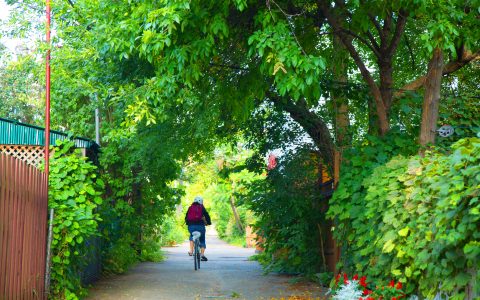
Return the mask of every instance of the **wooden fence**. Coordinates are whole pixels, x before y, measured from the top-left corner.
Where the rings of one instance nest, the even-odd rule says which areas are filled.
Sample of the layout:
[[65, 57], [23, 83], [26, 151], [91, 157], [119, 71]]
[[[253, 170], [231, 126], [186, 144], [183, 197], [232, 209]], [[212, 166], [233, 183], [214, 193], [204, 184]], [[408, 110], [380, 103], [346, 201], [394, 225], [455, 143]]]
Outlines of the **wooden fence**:
[[22, 161], [14, 157], [0, 153], [0, 300], [14, 300], [45, 299], [44, 287], [47, 229], [47, 202], [46, 177], [44, 173]]

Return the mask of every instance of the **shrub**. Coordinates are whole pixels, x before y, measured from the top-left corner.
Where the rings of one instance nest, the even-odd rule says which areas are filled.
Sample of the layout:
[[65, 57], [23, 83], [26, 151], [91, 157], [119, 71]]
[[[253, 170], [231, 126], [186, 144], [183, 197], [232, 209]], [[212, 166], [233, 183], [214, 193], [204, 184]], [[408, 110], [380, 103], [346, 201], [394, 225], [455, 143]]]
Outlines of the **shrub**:
[[447, 293], [454, 299], [470, 299], [479, 294], [479, 287], [475, 283], [479, 280], [480, 240], [480, 138], [462, 139], [454, 144], [450, 154], [427, 152], [424, 158], [416, 156], [409, 157], [397, 156], [385, 164], [376, 167], [370, 175], [364, 177], [360, 186], [349, 190], [351, 183], [345, 180], [332, 199], [328, 216], [335, 218], [337, 225], [334, 233], [338, 241], [345, 241], [342, 245], [344, 257], [342, 266], [349, 271], [363, 273], [373, 280], [383, 281], [393, 277], [406, 284], [405, 289], [407, 293], [417, 292], [423, 296], [432, 298], [439, 292]]
[[178, 215], [167, 216], [160, 226], [161, 235], [160, 238], [160, 244], [163, 246], [172, 246], [180, 243], [186, 240], [189, 236], [187, 228], [185, 224], [184, 218], [184, 214]]
[[312, 163], [312, 152], [307, 149], [300, 149], [297, 153], [285, 157], [274, 170], [270, 171], [266, 179], [257, 180], [250, 189], [252, 192], [247, 203], [257, 217], [255, 227], [260, 236], [264, 238], [263, 244], [265, 251], [263, 255], [259, 256], [259, 261], [266, 267], [266, 271], [278, 271], [292, 273], [303, 273], [309, 275], [325, 271], [325, 265], [320, 254], [322, 250], [320, 240], [325, 237], [319, 231], [324, 221], [324, 214], [321, 208], [326, 206], [325, 200], [319, 195], [317, 186], [318, 174], [317, 163]]

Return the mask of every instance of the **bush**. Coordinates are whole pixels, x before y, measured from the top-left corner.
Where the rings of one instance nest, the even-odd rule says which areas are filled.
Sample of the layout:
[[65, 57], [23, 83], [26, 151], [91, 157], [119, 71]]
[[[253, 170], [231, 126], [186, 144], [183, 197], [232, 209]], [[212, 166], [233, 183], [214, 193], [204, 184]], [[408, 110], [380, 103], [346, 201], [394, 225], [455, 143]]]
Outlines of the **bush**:
[[382, 281], [394, 278], [405, 284], [406, 293], [418, 293], [431, 299], [439, 292], [447, 293], [454, 299], [470, 299], [479, 295], [480, 289], [476, 283], [480, 278], [480, 271], [478, 267], [480, 260], [480, 138], [462, 139], [454, 144], [450, 155], [430, 151], [423, 158], [416, 156], [409, 157], [399, 156], [395, 157], [385, 164], [374, 168], [373, 172], [364, 178], [360, 186], [352, 187], [352, 182], [344, 181], [332, 199], [329, 214], [338, 223], [334, 233], [338, 241], [346, 241], [342, 244], [344, 268], [351, 272], [364, 274], [373, 280]]
[[187, 228], [185, 224], [184, 217], [183, 215], [179, 215], [173, 214], [175, 215], [168, 216], [162, 223], [160, 227], [161, 234], [160, 235], [160, 246], [173, 246], [177, 244], [181, 243], [187, 239], [189, 235]]
[[265, 250], [264, 254], [259, 256], [259, 261], [266, 267], [266, 271], [277, 271], [291, 273], [302, 273], [310, 275], [327, 270], [320, 254], [322, 250], [320, 240], [326, 236], [318, 231], [325, 222], [323, 209], [326, 205], [326, 200], [319, 195], [317, 186], [318, 176], [317, 162], [313, 159], [311, 151], [307, 149], [303, 149], [292, 155], [284, 158], [278, 165], [276, 169], [270, 171], [266, 179], [259, 180], [250, 188], [252, 192], [247, 203], [257, 217], [255, 227], [259, 235], [264, 238], [263, 246]]
[[113, 274], [119, 274], [123, 273], [127, 271], [129, 267], [133, 265], [139, 261], [136, 251], [132, 246], [134, 243], [133, 238], [129, 235], [121, 238], [112, 243], [110, 247], [104, 249], [103, 260], [104, 261], [103, 272], [108, 275]]

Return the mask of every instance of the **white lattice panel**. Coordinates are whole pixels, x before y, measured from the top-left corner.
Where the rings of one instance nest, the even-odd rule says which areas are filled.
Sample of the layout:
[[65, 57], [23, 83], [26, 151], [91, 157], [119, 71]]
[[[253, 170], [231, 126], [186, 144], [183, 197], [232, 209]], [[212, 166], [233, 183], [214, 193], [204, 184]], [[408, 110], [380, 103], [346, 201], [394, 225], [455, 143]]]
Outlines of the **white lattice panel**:
[[21, 160], [26, 162], [31, 165], [38, 167], [39, 164], [43, 162], [44, 154], [44, 147], [40, 146], [36, 146], [14, 145], [0, 145], [0, 152], [13, 156]]

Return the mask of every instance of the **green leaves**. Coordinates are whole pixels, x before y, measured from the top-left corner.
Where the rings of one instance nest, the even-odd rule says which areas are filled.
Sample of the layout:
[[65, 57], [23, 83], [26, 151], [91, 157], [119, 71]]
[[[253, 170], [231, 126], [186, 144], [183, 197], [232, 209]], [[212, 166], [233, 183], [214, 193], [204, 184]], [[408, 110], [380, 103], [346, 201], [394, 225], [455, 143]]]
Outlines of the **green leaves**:
[[404, 228], [399, 231], [398, 234], [402, 237], [406, 237], [408, 235], [409, 231], [410, 230], [408, 226]]
[[297, 100], [302, 96], [310, 100], [317, 101], [320, 94], [318, 80], [322, 75], [326, 67], [325, 58], [313, 55], [307, 55], [304, 51], [296, 38], [292, 28], [285, 20], [268, 17], [269, 12], [263, 13], [257, 18], [262, 19], [262, 29], [257, 31], [247, 39], [250, 46], [249, 55], [253, 57], [258, 56], [263, 59], [259, 69], [264, 75], [273, 77], [276, 87], [281, 96], [288, 95]]
[[[385, 164], [380, 164], [366, 173], [361, 188], [354, 186], [352, 181], [343, 182], [332, 199], [329, 214], [338, 223], [337, 227], [343, 226], [348, 231], [335, 231], [338, 240], [344, 240], [347, 234], [350, 243], [344, 245], [344, 264], [355, 272], [365, 274], [374, 280], [385, 280], [392, 276], [406, 283], [407, 292], [418, 290], [423, 296], [435, 295], [439, 290], [461, 299], [463, 291], [473, 287], [472, 283], [478, 278], [476, 274], [480, 255], [478, 228], [480, 224], [480, 217], [477, 213], [480, 206], [477, 196], [480, 185], [480, 181], [477, 175], [480, 162], [480, 138], [461, 139], [453, 145], [450, 154], [444, 154], [429, 152], [422, 158], [414, 156], [407, 158], [398, 156], [391, 159]], [[353, 159], [345, 168], [349, 178], [356, 178], [348, 173], [365, 171], [369, 169], [354, 163]], [[348, 218], [342, 215], [342, 211], [348, 211]], [[390, 269], [390, 275], [384, 271]]]
[[66, 297], [68, 292], [71, 299], [75, 299], [76, 295], [81, 296], [83, 292], [78, 274], [85, 264], [85, 260], [79, 254], [85, 255], [87, 250], [83, 240], [89, 239], [97, 234], [99, 215], [95, 211], [98, 205], [102, 203], [100, 188], [104, 186], [101, 180], [99, 185], [95, 180], [96, 167], [89, 162], [76, 151], [72, 151], [75, 143], [69, 141], [57, 142], [54, 157], [51, 161], [51, 168], [57, 171], [50, 173], [49, 182], [49, 206], [55, 209], [55, 214], [53, 228], [54, 233], [52, 245], [52, 284], [53, 294], [60, 298]]
[[[392, 252], [395, 247], [395, 245], [392, 240], [388, 240], [383, 246], [382, 250], [384, 253], [388, 253]], [[398, 277], [398, 274], [397, 275]]]

